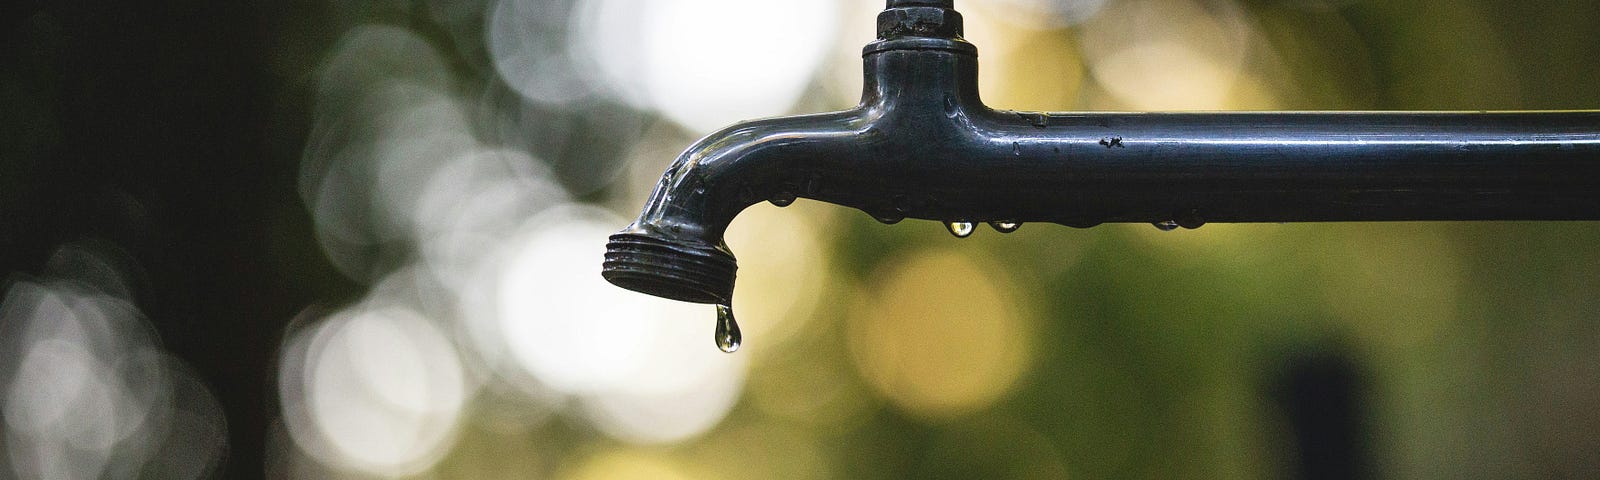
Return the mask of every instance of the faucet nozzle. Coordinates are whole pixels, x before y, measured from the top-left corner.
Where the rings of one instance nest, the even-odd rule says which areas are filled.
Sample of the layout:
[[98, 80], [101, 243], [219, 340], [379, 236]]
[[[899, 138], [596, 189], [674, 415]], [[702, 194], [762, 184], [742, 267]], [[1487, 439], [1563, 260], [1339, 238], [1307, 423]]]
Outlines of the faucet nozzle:
[[670, 299], [694, 303], [730, 304], [737, 266], [735, 258], [725, 247], [699, 245], [674, 241], [667, 237], [628, 232], [612, 235], [608, 244], [602, 273], [603, 277], [615, 285], [639, 292]]

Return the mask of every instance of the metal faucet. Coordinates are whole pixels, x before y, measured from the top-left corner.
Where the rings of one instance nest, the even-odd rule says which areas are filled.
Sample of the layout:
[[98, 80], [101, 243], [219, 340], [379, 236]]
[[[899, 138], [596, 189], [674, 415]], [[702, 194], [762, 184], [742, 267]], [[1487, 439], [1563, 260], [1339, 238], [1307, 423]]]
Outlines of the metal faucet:
[[666, 171], [636, 222], [610, 238], [602, 275], [614, 285], [685, 302], [730, 304], [737, 262], [721, 238], [732, 219], [745, 208], [763, 200], [782, 206], [802, 197], [859, 209], [887, 224], [911, 218], [952, 222], [969, 234], [971, 223], [988, 222], [1004, 232], [1023, 222], [1049, 222], [1082, 228], [1109, 222], [1148, 222], [1164, 228], [1197, 228], [1208, 222], [1282, 222], [1443, 220], [1600, 220], [1600, 111], [1463, 113], [1455, 112], [1040, 113], [994, 110], [981, 103], [977, 86], [977, 48], [962, 39], [962, 19], [950, 0], [890, 0], [877, 20], [878, 40], [864, 47], [865, 86], [861, 104], [848, 111], [743, 122], [710, 135], [688, 148]]

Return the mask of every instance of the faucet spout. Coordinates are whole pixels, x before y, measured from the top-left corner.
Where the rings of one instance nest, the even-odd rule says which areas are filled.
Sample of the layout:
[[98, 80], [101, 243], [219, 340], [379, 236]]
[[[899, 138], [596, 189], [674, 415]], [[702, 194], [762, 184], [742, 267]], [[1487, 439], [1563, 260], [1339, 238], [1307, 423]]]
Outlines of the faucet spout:
[[[737, 268], [735, 259], [721, 238], [728, 225], [741, 210], [764, 199], [784, 206], [799, 196], [860, 208], [884, 219], [903, 219], [914, 206], [875, 187], [901, 170], [928, 171], [916, 158], [936, 156], [939, 145], [917, 144], [918, 129], [933, 128], [948, 137], [972, 130], [953, 121], [985, 110], [976, 94], [976, 48], [960, 38], [962, 21], [949, 0], [888, 0], [888, 8], [878, 17], [879, 39], [863, 51], [867, 74], [862, 102], [850, 111], [745, 122], [716, 132], [692, 145], [667, 169], [636, 222], [610, 238], [602, 275], [615, 285], [649, 294], [693, 303], [730, 303]], [[910, 191], [907, 184], [891, 191]]]
[[727, 304], [731, 297], [737, 263], [721, 238], [734, 216], [750, 205], [767, 199], [784, 206], [799, 196], [816, 197], [826, 176], [844, 171], [853, 158], [852, 144], [870, 122], [862, 109], [852, 111], [747, 122], [732, 126], [702, 139], [680, 155], [661, 178], [637, 221], [610, 238], [603, 273], [606, 279], [625, 288], [686, 302]]
[[719, 131], [694, 144], [668, 168], [637, 222], [611, 238], [602, 275], [618, 286], [681, 301], [727, 304], [731, 299], [737, 262], [721, 240], [728, 223], [743, 209], [765, 199], [781, 205], [801, 196], [858, 209], [888, 224], [910, 217], [955, 222], [1048, 222], [1083, 228], [1107, 222], [1157, 223], [1195, 228], [1206, 222], [1385, 221], [1410, 220], [1600, 220], [1600, 111], [1468, 113], [1442, 112], [1047, 113], [1002, 111], [984, 106], [977, 92], [977, 49], [961, 38], [961, 18], [948, 0], [891, 0], [878, 19], [879, 39], [864, 48], [865, 87], [861, 103], [850, 111], [747, 122]]

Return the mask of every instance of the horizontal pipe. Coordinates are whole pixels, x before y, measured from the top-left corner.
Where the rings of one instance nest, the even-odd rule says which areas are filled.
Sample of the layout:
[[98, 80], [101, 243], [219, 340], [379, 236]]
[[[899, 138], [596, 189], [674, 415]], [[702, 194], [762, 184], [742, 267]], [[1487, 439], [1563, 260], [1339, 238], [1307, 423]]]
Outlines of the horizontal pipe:
[[[870, 174], [893, 180], [858, 182], [843, 189], [891, 190], [907, 196], [896, 206], [908, 217], [947, 220], [1047, 221], [1078, 225], [1112, 222], [1204, 221], [1243, 222], [1447, 220], [1600, 220], [1600, 112], [1430, 113], [1089, 113], [1045, 114], [984, 111], [967, 122], [972, 131], [958, 142], [921, 139], [941, 146], [930, 169], [896, 164]], [[882, 208], [863, 198], [837, 198], [867, 208]]]

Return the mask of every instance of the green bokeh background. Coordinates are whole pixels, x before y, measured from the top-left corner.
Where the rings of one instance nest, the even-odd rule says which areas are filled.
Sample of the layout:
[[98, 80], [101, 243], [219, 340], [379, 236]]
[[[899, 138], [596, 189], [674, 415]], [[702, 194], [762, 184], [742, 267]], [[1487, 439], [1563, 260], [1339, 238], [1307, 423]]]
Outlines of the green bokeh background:
[[[1195, 231], [1159, 232], [1147, 225], [1108, 225], [1086, 230], [1032, 224], [1009, 236], [982, 229], [971, 239], [954, 239], [932, 221], [883, 226], [858, 211], [823, 212], [832, 273], [811, 328], [754, 364], [743, 399], [716, 429], [682, 444], [638, 448], [615, 441], [564, 415], [525, 430], [491, 430], [467, 421], [451, 452], [422, 478], [516, 478], [570, 475], [591, 458], [617, 452], [665, 460], [696, 478], [1326, 478], [1340, 471], [1304, 467], [1334, 465], [1365, 478], [1595, 478], [1600, 474], [1600, 225], [1592, 223], [1443, 223], [1208, 225]], [[272, 356], [291, 318], [307, 306], [346, 303], [367, 288], [327, 264], [296, 191], [297, 168], [312, 120], [316, 68], [346, 30], [373, 22], [407, 28], [432, 42], [473, 95], [499, 90], [476, 21], [493, 2], [299, 0], [278, 5], [199, 5], [200, 1], [100, 8], [80, 2], [28, 3], [10, 20], [0, 69], [0, 190], [0, 256], [7, 270], [33, 270], [51, 245], [82, 236], [109, 238], [127, 248], [150, 270], [152, 293], [144, 305], [170, 349], [197, 366], [227, 407], [233, 446], [229, 477], [273, 475], [284, 444], [268, 441], [277, 427]], [[1276, 63], [1259, 79], [1277, 108], [1299, 110], [1600, 109], [1600, 2], [1585, 0], [1239, 0], [1239, 5]], [[845, 337], [866, 289], [905, 252], [956, 249], [999, 277], [1038, 327], [1016, 339], [1033, 350], [1026, 372], [1000, 399], [975, 411], [934, 419], [911, 414], [873, 393], [857, 369]], [[527, 147], [563, 165], [614, 165], [655, 114], [629, 111], [644, 120], [617, 124], [596, 120], [628, 107], [610, 104], [547, 113], [573, 131], [571, 142]], [[1036, 31], [1034, 55], [1078, 56], [1074, 26]], [[141, 230], [124, 228], [99, 185], [136, 200], [155, 221]], [[758, 406], [757, 395], [825, 403], [822, 417], [776, 416]], [[1080, 94], [1041, 109], [1092, 109], [1105, 90], [1086, 75]], [[623, 180], [583, 194], [582, 201], [610, 206], [638, 192]], [[803, 110], [838, 109], [821, 71]], [[1332, 422], [1331, 436], [1306, 433], [1318, 418]]]

